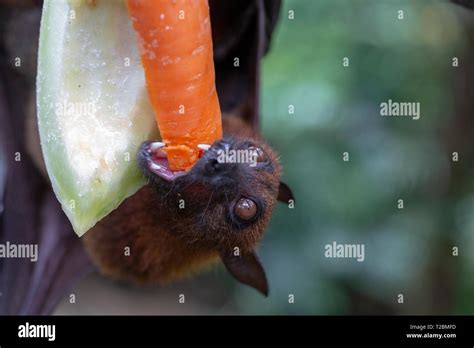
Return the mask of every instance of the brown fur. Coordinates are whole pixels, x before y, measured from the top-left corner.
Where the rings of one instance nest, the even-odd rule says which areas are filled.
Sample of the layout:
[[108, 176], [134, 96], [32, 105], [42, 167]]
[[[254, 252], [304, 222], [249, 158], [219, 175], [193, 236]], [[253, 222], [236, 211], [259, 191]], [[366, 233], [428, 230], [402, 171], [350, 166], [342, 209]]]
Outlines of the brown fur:
[[[281, 170], [277, 156], [269, 146], [242, 121], [236, 117], [224, 117], [224, 132], [243, 140], [254, 139], [254, 143], [263, 149], [271, 160], [272, 170], [249, 174], [240, 188], [241, 194], [247, 196], [257, 195], [266, 206], [261, 217], [252, 225], [237, 231], [225, 219], [226, 204], [210, 204], [213, 195], [206, 191], [190, 192], [186, 188], [178, 193], [158, 192], [163, 188], [156, 188], [153, 183], [148, 184], [131, 197], [124, 201], [121, 206], [100, 222], [83, 237], [84, 243], [92, 259], [103, 274], [116, 278], [141, 282], [152, 282], [165, 283], [184, 277], [215, 263], [223, 253], [231, 253], [234, 247], [239, 247], [242, 253], [251, 253], [260, 239], [267, 225], [277, 198], [279, 181]], [[185, 198], [187, 208], [179, 210], [177, 199]], [[125, 252], [129, 247], [130, 255]]]

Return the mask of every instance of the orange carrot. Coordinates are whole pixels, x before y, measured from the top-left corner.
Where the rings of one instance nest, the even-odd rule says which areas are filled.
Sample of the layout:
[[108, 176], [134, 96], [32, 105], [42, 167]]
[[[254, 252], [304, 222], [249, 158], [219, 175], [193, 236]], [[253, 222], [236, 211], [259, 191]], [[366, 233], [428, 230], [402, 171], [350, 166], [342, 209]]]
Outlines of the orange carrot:
[[174, 170], [189, 170], [198, 159], [201, 152], [197, 144], [211, 144], [222, 137], [221, 113], [215, 85], [215, 77], [210, 18], [208, 0], [127, 0], [128, 11], [139, 39], [141, 59], [145, 72], [148, 93], [155, 112], [156, 120], [163, 140], [166, 144], [166, 151], [170, 168]]

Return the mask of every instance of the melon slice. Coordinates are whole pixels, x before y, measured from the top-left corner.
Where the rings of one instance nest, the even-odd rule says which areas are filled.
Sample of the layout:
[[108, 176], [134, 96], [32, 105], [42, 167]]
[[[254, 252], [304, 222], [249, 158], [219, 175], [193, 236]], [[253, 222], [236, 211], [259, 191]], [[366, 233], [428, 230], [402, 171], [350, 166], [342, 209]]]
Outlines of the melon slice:
[[160, 139], [153, 112], [148, 99], [143, 68], [141, 64], [136, 39], [125, 3], [121, 0], [45, 0], [41, 22], [37, 82], [38, 122], [42, 149], [47, 170], [56, 196], [78, 235], [82, 235], [113, 210], [127, 197], [133, 194], [145, 183], [136, 163], [136, 152], [142, 141], [150, 139]]

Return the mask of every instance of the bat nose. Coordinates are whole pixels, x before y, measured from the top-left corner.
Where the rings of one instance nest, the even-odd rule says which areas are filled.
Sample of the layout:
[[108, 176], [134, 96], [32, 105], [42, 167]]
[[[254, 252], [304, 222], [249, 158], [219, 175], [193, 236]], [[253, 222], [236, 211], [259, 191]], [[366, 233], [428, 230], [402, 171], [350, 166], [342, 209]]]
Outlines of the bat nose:
[[220, 140], [214, 144], [210, 150], [206, 154], [206, 161], [205, 168], [206, 174], [216, 176], [214, 175], [225, 176], [232, 176], [232, 174], [236, 169], [236, 165], [232, 159], [232, 157], [229, 157], [229, 153], [233, 151], [232, 146], [230, 142], [226, 140]]
[[210, 174], [214, 174], [219, 172], [222, 171], [223, 167], [223, 163], [218, 163], [220, 162], [216, 159], [218, 158], [212, 158], [208, 160], [205, 167], [207, 173]]
[[217, 156], [211, 156], [213, 157], [207, 159], [205, 166], [206, 175], [207, 174], [212, 176], [220, 174], [220, 175], [224, 175], [232, 173], [235, 169], [235, 165], [231, 163], [221, 162]]

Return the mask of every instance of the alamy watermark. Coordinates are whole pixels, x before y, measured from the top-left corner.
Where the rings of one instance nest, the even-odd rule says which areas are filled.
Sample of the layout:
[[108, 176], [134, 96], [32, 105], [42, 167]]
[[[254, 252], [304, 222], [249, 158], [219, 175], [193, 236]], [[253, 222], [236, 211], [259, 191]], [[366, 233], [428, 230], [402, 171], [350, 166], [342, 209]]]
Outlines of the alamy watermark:
[[45, 324], [41, 325], [37, 324], [31, 324], [27, 321], [26, 323], [18, 326], [18, 338], [46, 338], [50, 341], [55, 341], [55, 337], [56, 327], [54, 324]]
[[410, 117], [414, 120], [418, 120], [421, 117], [420, 104], [419, 102], [399, 102], [393, 101], [390, 99], [386, 102], [382, 102], [380, 105], [380, 116], [391, 116]]
[[256, 149], [242, 149], [238, 150], [230, 149], [226, 148], [225, 150], [218, 150], [217, 153], [218, 154], [217, 161], [220, 163], [242, 163], [249, 164], [250, 167], [255, 167], [257, 164], [257, 160], [260, 152]]
[[30, 259], [31, 262], [36, 262], [38, 259], [38, 244], [17, 244], [11, 243], [8, 241], [4, 244], [0, 244], [0, 258], [25, 258]]
[[55, 107], [55, 111], [56, 115], [61, 116], [89, 116], [94, 117], [97, 110], [94, 102], [69, 102], [65, 100], [61, 103], [56, 103]]
[[326, 258], [353, 258], [362, 263], [365, 259], [365, 244], [340, 244], [334, 241], [330, 244], [325, 244], [325, 250], [324, 254]]

